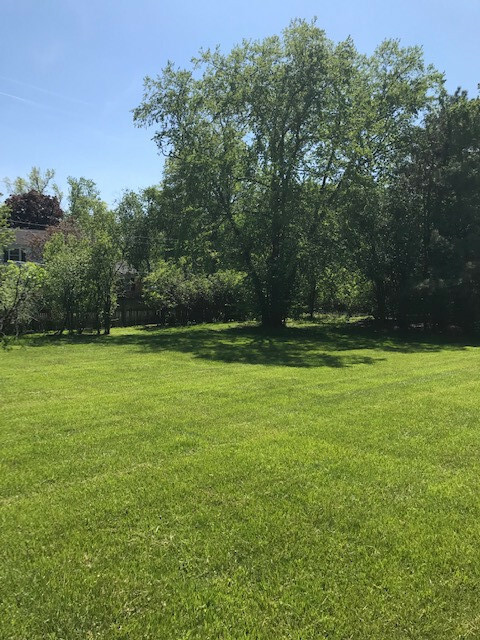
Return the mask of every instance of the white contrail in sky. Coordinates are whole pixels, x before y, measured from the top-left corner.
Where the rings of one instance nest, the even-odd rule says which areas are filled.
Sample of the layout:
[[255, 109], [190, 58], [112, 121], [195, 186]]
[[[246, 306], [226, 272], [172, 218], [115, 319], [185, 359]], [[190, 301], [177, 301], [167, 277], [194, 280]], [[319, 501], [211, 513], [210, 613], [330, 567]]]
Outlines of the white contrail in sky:
[[35, 101], [12, 94], [6, 92], [0, 91], [0, 96], [4, 96], [24, 103], [36, 107], [46, 110], [64, 114], [70, 116], [74, 115], [70, 112], [52, 105], [43, 104], [39, 102]]
[[32, 89], [32, 90], [41, 92], [48, 95], [67, 101], [87, 106], [93, 106], [92, 103], [79, 99], [70, 97], [53, 92], [47, 89], [42, 88], [35, 85], [1, 75], [0, 76], [0, 80], [5, 80], [3, 81], [9, 82]]
[[[37, 107], [50, 111], [59, 112], [69, 116], [77, 117], [74, 114], [56, 107], [40, 103], [15, 95], [0, 91], [0, 96], [4, 96]], [[109, 134], [102, 130], [96, 128], [82, 122], [83, 127], [97, 136], [107, 139], [111, 141], [119, 142], [123, 141], [121, 137]]]
[[31, 104], [37, 106], [43, 107], [44, 105], [28, 99], [1, 91], [0, 90], [0, 95], [14, 99], [23, 102]]

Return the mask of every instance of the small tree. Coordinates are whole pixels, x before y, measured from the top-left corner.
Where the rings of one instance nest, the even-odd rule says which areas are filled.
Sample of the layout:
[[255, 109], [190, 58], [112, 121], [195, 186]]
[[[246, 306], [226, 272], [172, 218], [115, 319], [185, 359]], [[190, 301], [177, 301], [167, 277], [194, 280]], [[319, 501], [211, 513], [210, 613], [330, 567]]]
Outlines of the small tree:
[[116, 306], [116, 302], [118, 266], [121, 255], [117, 230], [114, 215], [103, 206], [97, 208], [92, 217], [85, 222], [85, 233], [90, 245], [88, 276], [90, 284], [90, 308], [95, 317], [95, 327], [99, 334], [103, 323], [105, 335], [110, 333], [113, 312]]
[[18, 265], [12, 261], [0, 267], [0, 336], [12, 331], [17, 335], [36, 315], [42, 302], [42, 288], [45, 274], [43, 268], [33, 263], [27, 263], [23, 265]]
[[238, 320], [245, 316], [246, 304], [246, 274], [233, 270], [219, 270], [209, 276], [211, 301], [211, 316], [208, 320]]
[[99, 200], [95, 200], [88, 209], [77, 210], [78, 216], [68, 216], [69, 224], [62, 223], [46, 243], [44, 249], [44, 259], [47, 272], [47, 288], [49, 300], [60, 331], [64, 329], [82, 331], [87, 325], [92, 326], [100, 332], [102, 324], [107, 335], [110, 331], [116, 299], [117, 266], [120, 258], [120, 253], [114, 214], [106, 209], [106, 205]]
[[60, 333], [66, 329], [71, 332], [75, 330], [80, 332], [85, 328], [88, 317], [90, 289], [88, 275], [90, 260], [90, 248], [84, 238], [72, 234], [68, 235], [56, 232], [46, 244], [44, 250], [44, 258], [46, 274], [46, 297]]

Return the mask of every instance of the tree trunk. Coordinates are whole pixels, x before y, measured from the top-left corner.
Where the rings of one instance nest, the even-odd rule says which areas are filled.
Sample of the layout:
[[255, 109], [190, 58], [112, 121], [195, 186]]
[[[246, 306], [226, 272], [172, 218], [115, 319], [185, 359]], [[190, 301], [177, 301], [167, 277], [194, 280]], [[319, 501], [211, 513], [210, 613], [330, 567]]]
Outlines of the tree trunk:
[[375, 296], [376, 308], [375, 312], [375, 316], [376, 320], [383, 324], [386, 320], [386, 295], [385, 284], [383, 280], [377, 279], [374, 282]]
[[120, 308], [121, 316], [121, 322], [123, 327], [127, 326], [126, 315], [126, 306], [125, 299], [121, 298]]
[[276, 328], [284, 326], [287, 313], [285, 306], [285, 301], [284, 301], [280, 291], [275, 287], [270, 287], [270, 292], [262, 306], [262, 314], [261, 318], [262, 326], [270, 328]]
[[109, 306], [105, 309], [104, 318], [104, 332], [105, 336], [110, 334], [111, 324], [111, 320], [110, 305], [107, 305]]
[[279, 313], [269, 308], [265, 310], [262, 314], [261, 321], [263, 327], [268, 328], [277, 328], [281, 327], [285, 325], [285, 320], [283, 314]]
[[309, 288], [308, 299], [307, 301], [308, 305], [308, 311], [310, 320], [314, 320], [315, 307], [316, 303], [317, 293], [317, 285], [316, 281], [312, 281]]
[[112, 301], [109, 293], [106, 297], [104, 307], [104, 334], [109, 336], [111, 327], [111, 315]]

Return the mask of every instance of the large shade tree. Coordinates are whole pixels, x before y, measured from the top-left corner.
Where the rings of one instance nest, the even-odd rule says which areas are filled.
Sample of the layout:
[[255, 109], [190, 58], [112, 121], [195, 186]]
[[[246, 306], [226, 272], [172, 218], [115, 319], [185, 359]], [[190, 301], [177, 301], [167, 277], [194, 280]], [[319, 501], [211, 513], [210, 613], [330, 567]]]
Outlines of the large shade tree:
[[166, 158], [166, 182], [173, 193], [182, 194], [182, 208], [188, 210], [193, 224], [212, 231], [218, 249], [230, 260], [237, 260], [250, 278], [263, 324], [276, 327], [285, 321], [293, 298], [302, 256], [319, 251], [319, 235], [326, 213], [331, 211], [339, 194], [360, 170], [380, 171], [397, 138], [398, 128], [415, 119], [423, 106], [432, 83], [432, 72], [424, 67], [419, 49], [401, 49], [396, 42], [384, 42], [370, 59], [358, 53], [350, 40], [334, 45], [315, 24], [295, 20], [281, 35], [258, 42], [245, 42], [225, 55], [218, 50], [202, 52], [190, 69], [177, 69], [170, 63], [156, 79], [146, 78], [144, 100], [134, 113], [136, 124], [156, 127], [154, 139]]

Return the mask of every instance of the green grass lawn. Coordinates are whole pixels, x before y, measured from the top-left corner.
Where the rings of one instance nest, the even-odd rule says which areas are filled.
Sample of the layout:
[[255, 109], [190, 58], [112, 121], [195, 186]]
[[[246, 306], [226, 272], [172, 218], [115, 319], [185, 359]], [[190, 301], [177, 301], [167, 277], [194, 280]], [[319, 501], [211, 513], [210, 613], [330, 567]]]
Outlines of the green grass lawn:
[[115, 329], [110, 337], [30, 338], [0, 354], [0, 499], [0, 637], [18, 640], [55, 639], [182, 639], [186, 638], [446, 640], [480, 637], [480, 351], [473, 341], [442, 341], [413, 336], [403, 339], [349, 325], [298, 326], [270, 335], [246, 326], [212, 325], [174, 329]]

